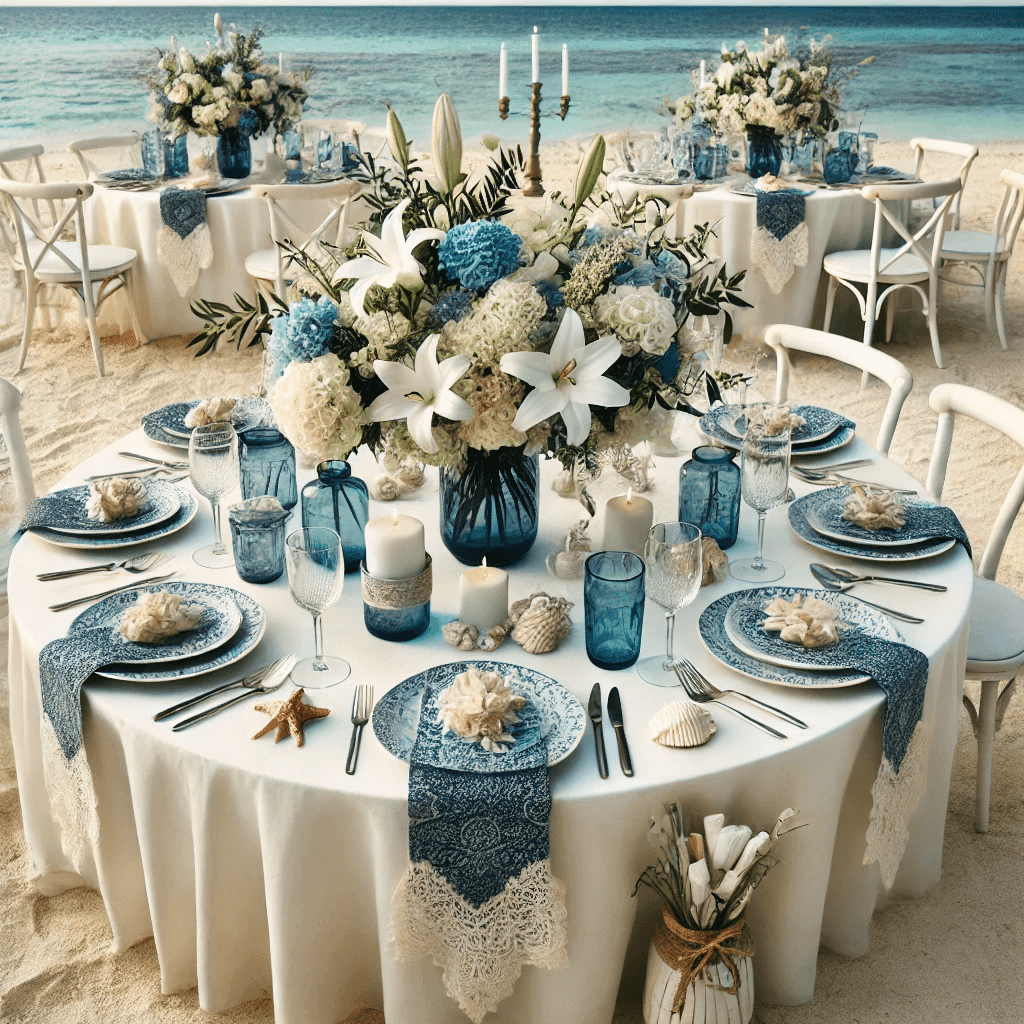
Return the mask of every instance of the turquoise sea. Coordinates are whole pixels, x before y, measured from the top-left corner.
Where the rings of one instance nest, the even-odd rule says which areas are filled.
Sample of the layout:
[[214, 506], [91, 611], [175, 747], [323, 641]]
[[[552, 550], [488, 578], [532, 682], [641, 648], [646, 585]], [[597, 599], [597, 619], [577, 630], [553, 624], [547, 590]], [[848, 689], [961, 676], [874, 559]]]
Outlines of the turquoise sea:
[[[919, 134], [980, 141], [1024, 138], [1024, 7], [639, 7], [223, 7], [223, 19], [244, 29], [264, 25], [266, 52], [284, 52], [287, 67], [313, 67], [308, 116], [335, 116], [382, 124], [388, 102], [396, 108], [409, 134], [425, 142], [433, 103], [442, 90], [451, 93], [467, 137], [491, 131], [510, 139], [526, 139], [530, 70], [529, 34], [537, 24], [542, 34], [541, 73], [550, 112], [558, 107], [561, 43], [569, 45], [572, 109], [564, 124], [554, 117], [544, 120], [544, 137], [563, 137], [617, 128], [658, 126], [658, 101], [689, 91], [689, 72], [702, 57], [713, 60], [723, 42], [755, 41], [767, 26], [795, 43], [831, 35], [841, 60], [852, 63], [873, 55], [876, 59], [848, 88], [849, 108], [863, 112], [863, 127], [885, 137], [907, 138]], [[0, 8], [0, 139], [2, 143], [65, 138], [116, 128], [143, 127], [148, 106], [139, 76], [155, 59], [155, 45], [168, 46], [171, 35], [197, 50], [212, 36], [212, 7]], [[497, 116], [498, 53], [502, 40], [507, 43], [513, 117], [503, 124]]]

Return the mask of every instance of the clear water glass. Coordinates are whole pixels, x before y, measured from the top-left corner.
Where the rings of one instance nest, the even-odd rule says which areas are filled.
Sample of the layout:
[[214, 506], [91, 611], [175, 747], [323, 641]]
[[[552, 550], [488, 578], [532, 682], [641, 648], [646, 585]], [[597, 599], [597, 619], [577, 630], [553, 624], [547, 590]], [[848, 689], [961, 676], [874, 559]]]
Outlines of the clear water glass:
[[673, 670], [675, 617], [677, 610], [690, 604], [699, 592], [702, 574], [702, 532], [695, 524], [684, 522], [670, 522], [655, 525], [649, 533], [644, 555], [647, 568], [646, 594], [665, 610], [666, 630], [666, 653], [664, 657], [654, 656], [641, 659], [637, 664], [638, 673], [644, 681], [657, 686], [678, 686], [678, 679]]
[[209, 501], [212, 507], [216, 541], [193, 552], [193, 561], [207, 568], [225, 568], [234, 565], [234, 559], [222, 536], [221, 498], [237, 487], [239, 468], [237, 435], [233, 427], [225, 421], [198, 426], [192, 432], [189, 444], [189, 469], [191, 481], [196, 491]]
[[294, 684], [307, 690], [332, 687], [348, 678], [351, 668], [344, 659], [324, 655], [321, 615], [338, 601], [344, 588], [344, 556], [340, 536], [333, 530], [322, 527], [300, 529], [288, 535], [285, 546], [286, 560], [290, 593], [296, 604], [313, 616], [315, 656], [298, 662], [291, 674]]
[[748, 425], [741, 456], [741, 494], [744, 502], [758, 513], [758, 546], [756, 558], [730, 562], [729, 573], [735, 578], [749, 582], [764, 583], [780, 579], [785, 575], [785, 567], [780, 563], [763, 558], [764, 529], [766, 513], [770, 509], [786, 501], [789, 491], [789, 477], [791, 442], [791, 432], [788, 426], [769, 436], [764, 429], [764, 422], [773, 415], [773, 406], [749, 406], [747, 418]]

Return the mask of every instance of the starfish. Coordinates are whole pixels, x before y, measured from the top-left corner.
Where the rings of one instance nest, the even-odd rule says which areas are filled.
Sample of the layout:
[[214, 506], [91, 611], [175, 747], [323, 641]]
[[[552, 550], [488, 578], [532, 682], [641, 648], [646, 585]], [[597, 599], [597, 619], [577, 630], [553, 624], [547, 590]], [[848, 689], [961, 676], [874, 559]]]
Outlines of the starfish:
[[262, 702], [253, 706], [255, 710], [272, 716], [270, 721], [251, 738], [257, 739], [263, 736], [276, 726], [275, 744], [290, 734], [294, 737], [297, 747], [304, 744], [303, 727], [304, 721], [325, 717], [330, 714], [330, 710], [318, 708], [302, 702], [304, 692], [301, 688], [294, 691], [287, 700]]

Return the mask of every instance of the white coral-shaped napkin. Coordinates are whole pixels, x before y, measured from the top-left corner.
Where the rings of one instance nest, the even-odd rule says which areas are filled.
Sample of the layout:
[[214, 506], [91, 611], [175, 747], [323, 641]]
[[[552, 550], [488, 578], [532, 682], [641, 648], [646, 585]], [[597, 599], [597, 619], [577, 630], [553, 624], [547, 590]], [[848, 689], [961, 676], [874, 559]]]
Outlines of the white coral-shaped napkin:
[[514, 693], [500, 673], [483, 671], [471, 665], [467, 671], [456, 676], [453, 682], [438, 697], [438, 719], [444, 727], [467, 742], [479, 742], [484, 749], [494, 753], [505, 753], [515, 741], [507, 727], [520, 721], [516, 712], [525, 706], [527, 699]]
[[119, 477], [114, 477], [93, 483], [86, 504], [87, 515], [90, 519], [103, 523], [134, 517], [147, 508], [149, 503], [147, 492], [143, 483], [138, 480]]
[[221, 422], [229, 422], [235, 405], [235, 399], [217, 396], [201, 402], [186, 414], [184, 423], [187, 428], [193, 428], [210, 423]]
[[782, 640], [809, 648], [821, 648], [839, 641], [839, 629], [847, 625], [838, 619], [835, 608], [818, 598], [808, 598], [802, 594], [798, 594], [790, 601], [778, 596], [771, 600], [765, 608], [766, 616], [762, 627], [767, 631], [779, 633]]
[[204, 617], [203, 605], [184, 605], [180, 595], [173, 595], [165, 591], [154, 591], [140, 595], [135, 604], [130, 607], [122, 618], [119, 631], [129, 641], [143, 643], [160, 643], [171, 639], [179, 634], [196, 628]]

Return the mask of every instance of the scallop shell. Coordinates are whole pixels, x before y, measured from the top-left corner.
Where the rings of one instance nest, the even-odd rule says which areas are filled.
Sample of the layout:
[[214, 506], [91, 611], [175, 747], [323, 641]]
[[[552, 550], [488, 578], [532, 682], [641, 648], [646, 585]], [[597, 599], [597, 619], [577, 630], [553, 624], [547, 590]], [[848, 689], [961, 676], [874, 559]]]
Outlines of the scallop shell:
[[704, 708], [697, 705], [675, 701], [661, 708], [649, 721], [650, 738], [661, 745], [673, 747], [694, 747], [706, 743], [716, 731], [717, 727], [711, 716]]

